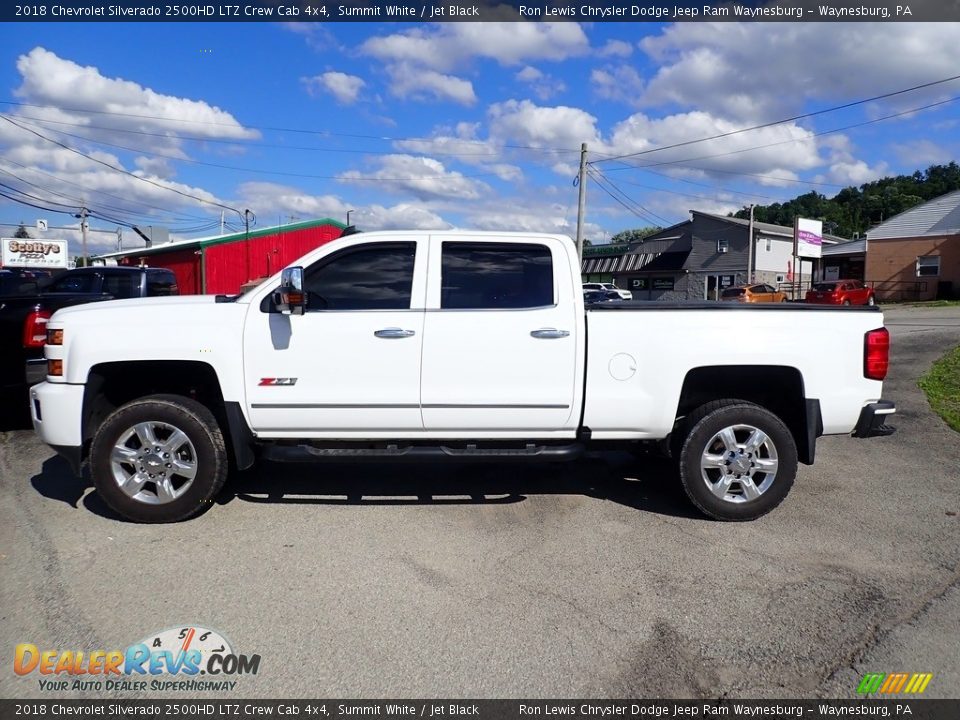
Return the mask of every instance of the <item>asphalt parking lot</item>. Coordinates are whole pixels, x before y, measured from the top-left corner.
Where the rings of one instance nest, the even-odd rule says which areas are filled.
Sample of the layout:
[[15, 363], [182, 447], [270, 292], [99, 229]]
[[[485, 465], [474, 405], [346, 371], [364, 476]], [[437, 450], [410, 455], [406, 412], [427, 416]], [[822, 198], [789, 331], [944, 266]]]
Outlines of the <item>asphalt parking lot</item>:
[[[864, 441], [839, 436], [820, 439], [816, 466], [802, 468], [793, 492], [777, 511], [753, 523], [725, 524], [705, 520], [690, 508], [667, 463], [638, 463], [624, 454], [596, 455], [570, 466], [265, 465], [234, 482], [210, 511], [192, 521], [170, 526], [141, 526], [120, 521], [27, 429], [0, 433], [0, 649], [7, 657], [0, 670], [0, 698], [40, 697], [36, 677], [15, 677], [11, 662], [17, 642], [63, 649], [121, 649], [164, 627], [199, 625], [220, 630], [239, 652], [261, 654], [260, 674], [238, 678], [237, 697], [852, 697], [863, 672], [933, 672], [927, 697], [960, 697], [960, 437], [931, 412], [915, 381], [946, 349], [960, 343], [960, 308], [901, 308], [886, 313], [893, 340], [893, 360], [884, 395], [898, 404], [895, 436]], [[66, 692], [43, 696], [88, 697], [97, 695]]]

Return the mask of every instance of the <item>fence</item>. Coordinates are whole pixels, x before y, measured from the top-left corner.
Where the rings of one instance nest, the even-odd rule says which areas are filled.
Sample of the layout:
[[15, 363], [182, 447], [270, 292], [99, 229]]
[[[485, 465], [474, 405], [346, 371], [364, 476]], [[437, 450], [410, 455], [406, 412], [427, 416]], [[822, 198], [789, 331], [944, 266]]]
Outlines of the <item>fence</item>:
[[[928, 281], [919, 281], [872, 280], [863, 282], [868, 286], [874, 289], [877, 300], [887, 302], [899, 302], [932, 299], [928, 292]], [[777, 289], [786, 293], [789, 299], [802, 301], [807, 291], [811, 289], [812, 285], [830, 281], [815, 280], [805, 279], [806, 280], [779, 283]]]

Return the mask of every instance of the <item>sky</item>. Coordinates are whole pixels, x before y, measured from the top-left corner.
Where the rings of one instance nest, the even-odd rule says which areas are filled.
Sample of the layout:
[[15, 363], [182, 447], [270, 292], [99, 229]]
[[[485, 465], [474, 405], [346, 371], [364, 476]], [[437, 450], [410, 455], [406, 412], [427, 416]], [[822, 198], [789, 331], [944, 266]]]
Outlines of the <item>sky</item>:
[[[79, 251], [78, 208], [90, 209], [90, 253], [115, 251], [120, 227], [125, 247], [142, 245], [128, 225], [167, 227], [173, 238], [212, 236], [243, 228], [243, 210], [251, 209], [256, 228], [327, 217], [370, 231], [381, 229], [466, 229], [576, 233], [580, 146], [588, 143], [585, 237], [596, 245], [625, 229], [668, 225], [687, 219], [690, 209], [720, 213], [789, 199], [812, 190], [831, 197], [842, 189], [892, 174], [909, 173], [960, 158], [960, 87], [959, 79], [865, 103], [859, 101], [960, 75], [960, 25], [948, 23], [480, 23], [203, 23], [7, 24], [0, 57], [0, 192], [41, 208], [0, 197], [0, 233], [9, 237], [22, 221], [35, 237], [69, 239], [71, 254]], [[816, 113], [747, 132], [734, 131]], [[52, 229], [40, 234], [34, 227], [42, 217]]]

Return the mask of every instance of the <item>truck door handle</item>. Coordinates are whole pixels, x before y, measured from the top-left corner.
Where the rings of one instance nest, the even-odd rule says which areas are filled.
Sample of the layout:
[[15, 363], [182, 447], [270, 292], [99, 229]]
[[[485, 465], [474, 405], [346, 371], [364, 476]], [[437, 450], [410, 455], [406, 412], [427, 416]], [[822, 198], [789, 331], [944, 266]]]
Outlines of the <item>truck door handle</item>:
[[541, 328], [530, 332], [530, 335], [535, 338], [544, 339], [554, 339], [563, 338], [569, 336], [569, 331], [552, 328]]
[[401, 338], [410, 337], [415, 335], [415, 331], [393, 327], [376, 330], [373, 335], [380, 338]]

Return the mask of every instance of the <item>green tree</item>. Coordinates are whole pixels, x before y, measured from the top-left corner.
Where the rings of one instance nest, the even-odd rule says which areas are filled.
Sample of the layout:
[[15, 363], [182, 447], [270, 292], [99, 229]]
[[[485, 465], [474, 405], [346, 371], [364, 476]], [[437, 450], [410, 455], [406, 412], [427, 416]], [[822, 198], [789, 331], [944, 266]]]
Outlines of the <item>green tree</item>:
[[[831, 199], [813, 191], [787, 201], [754, 208], [754, 220], [791, 227], [797, 217], [823, 220], [826, 232], [849, 238], [858, 233], [863, 234], [872, 226], [922, 203], [950, 192], [960, 189], [960, 164], [952, 162], [944, 165], [934, 165], [911, 174], [883, 178], [855, 187], [844, 188]], [[734, 213], [733, 217], [745, 219], [749, 218], [749, 208], [744, 208]]]
[[649, 226], [646, 227], [621, 231], [611, 238], [611, 244], [616, 244], [636, 242], [660, 231], [663, 228]]
[[31, 239], [32, 237], [27, 230], [24, 224], [25, 223], [21, 223], [15, 232], [13, 237], [17, 239]]

